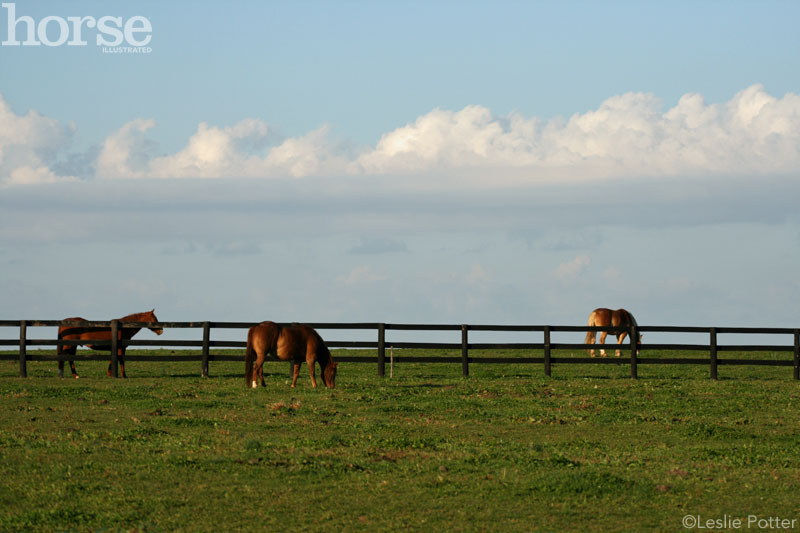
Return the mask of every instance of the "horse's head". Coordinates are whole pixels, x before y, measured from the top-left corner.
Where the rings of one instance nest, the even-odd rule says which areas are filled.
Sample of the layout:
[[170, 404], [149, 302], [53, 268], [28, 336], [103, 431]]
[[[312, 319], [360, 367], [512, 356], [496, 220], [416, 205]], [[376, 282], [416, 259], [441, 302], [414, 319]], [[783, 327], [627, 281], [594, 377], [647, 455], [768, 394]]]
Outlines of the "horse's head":
[[[154, 309], [144, 314], [144, 322], [159, 322], [155, 314]], [[163, 332], [163, 328], [148, 328], [156, 334], [160, 336]]]
[[332, 389], [335, 388], [335, 379], [337, 371], [337, 363], [331, 360], [328, 364], [323, 371], [323, 380], [326, 386], [327, 387]]

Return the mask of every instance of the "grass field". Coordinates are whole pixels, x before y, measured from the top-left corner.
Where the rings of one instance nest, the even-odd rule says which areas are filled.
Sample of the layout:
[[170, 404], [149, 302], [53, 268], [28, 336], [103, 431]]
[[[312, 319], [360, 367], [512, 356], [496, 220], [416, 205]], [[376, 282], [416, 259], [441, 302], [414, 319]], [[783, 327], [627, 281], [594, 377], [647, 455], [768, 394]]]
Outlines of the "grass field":
[[720, 381], [710, 381], [706, 366], [641, 366], [639, 380], [630, 380], [628, 365], [555, 365], [551, 379], [543, 376], [541, 365], [470, 365], [471, 377], [462, 379], [459, 364], [397, 364], [392, 378], [378, 378], [373, 364], [340, 364], [336, 390], [312, 389], [304, 367], [297, 390], [289, 388], [288, 363], [266, 364], [267, 388], [252, 391], [244, 387], [243, 363], [212, 363], [210, 379], [199, 378], [199, 363], [128, 362], [128, 380], [105, 378], [105, 362], [78, 362], [81, 380], [57, 379], [55, 362], [29, 362], [29, 379], [19, 379], [17, 362], [0, 360], [0, 531], [61, 530], [210, 531], [229, 530], [286, 531], [686, 531], [685, 524], [715, 531], [741, 518], [741, 529], [760, 530], [759, 526], [800, 526], [800, 448], [799, 383], [791, 379], [791, 368], [720, 367]]

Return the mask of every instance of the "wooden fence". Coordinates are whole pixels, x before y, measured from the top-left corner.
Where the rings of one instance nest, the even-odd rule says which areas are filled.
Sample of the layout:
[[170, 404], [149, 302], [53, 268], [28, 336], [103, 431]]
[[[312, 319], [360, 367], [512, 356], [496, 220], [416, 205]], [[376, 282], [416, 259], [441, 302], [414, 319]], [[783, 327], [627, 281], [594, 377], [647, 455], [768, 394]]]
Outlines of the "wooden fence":
[[[327, 341], [330, 348], [377, 349], [377, 355], [358, 355], [336, 356], [337, 362], [376, 363], [379, 377], [385, 374], [387, 347], [401, 349], [460, 349], [460, 356], [414, 356], [398, 354], [397, 362], [434, 363], [460, 363], [463, 375], [468, 376], [470, 363], [510, 364], [515, 363], [543, 364], [544, 374], [550, 377], [553, 364], [629, 364], [632, 379], [638, 378], [638, 366], [648, 364], [709, 365], [711, 379], [716, 379], [719, 365], [747, 365], [792, 366], [794, 380], [800, 379], [800, 329], [781, 328], [684, 327], [662, 326], [641, 326], [629, 329], [576, 326], [505, 325], [453, 325], [362, 323], [310, 323], [311, 327], [320, 330], [364, 330], [373, 332], [372, 341]], [[19, 360], [19, 377], [27, 377], [27, 361], [88, 360], [107, 360], [110, 356], [101, 354], [79, 354], [75, 356], [28, 353], [28, 346], [78, 345], [81, 341], [29, 338], [29, 328], [72, 326], [111, 328], [113, 332], [126, 327], [175, 329], [202, 328], [202, 340], [120, 340], [112, 333], [111, 341], [92, 341], [96, 345], [109, 345], [112, 355], [112, 376], [117, 377], [117, 348], [121, 346], [200, 348], [200, 355], [125, 355], [129, 361], [201, 361], [201, 376], [208, 377], [209, 361], [243, 361], [243, 355], [213, 354], [212, 348], [245, 348], [245, 341], [212, 340], [212, 329], [247, 329], [256, 323], [228, 322], [186, 322], [122, 323], [118, 320], [79, 323], [54, 320], [19, 320], [15, 321], [0, 321], [0, 328], [18, 328], [19, 339], [0, 339], [0, 346], [18, 346], [18, 354], [0, 354], [0, 360]], [[600, 348], [599, 345], [550, 342], [553, 332], [585, 332], [590, 330], [614, 333], [626, 331], [630, 340], [622, 346], [628, 354], [624, 357], [552, 357], [553, 350]], [[386, 334], [392, 331], [419, 331], [460, 332], [460, 342], [387, 342]], [[469, 332], [523, 332], [540, 333], [542, 342], [526, 343], [469, 343]], [[707, 334], [709, 344], [635, 344], [640, 334], [645, 332]], [[720, 345], [717, 338], [721, 334], [792, 335], [792, 345]], [[750, 352], [788, 352], [793, 354], [792, 359], [749, 359], [720, 358], [718, 353], [727, 351]], [[489, 352], [503, 350], [542, 350], [543, 357], [471, 356], [472, 351]], [[641, 357], [649, 350], [708, 352], [708, 357]], [[608, 338], [607, 351], [617, 350], [618, 346]]]

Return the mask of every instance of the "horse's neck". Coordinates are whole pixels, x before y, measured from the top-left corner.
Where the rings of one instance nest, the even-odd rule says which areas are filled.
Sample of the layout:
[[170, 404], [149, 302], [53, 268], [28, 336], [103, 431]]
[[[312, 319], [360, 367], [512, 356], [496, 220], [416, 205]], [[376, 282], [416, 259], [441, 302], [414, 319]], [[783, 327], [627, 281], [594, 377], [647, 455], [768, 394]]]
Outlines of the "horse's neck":
[[638, 329], [638, 325], [635, 318], [634, 317], [629, 311], [625, 310], [624, 311], [624, 312], [627, 318], [627, 321], [628, 325]]
[[121, 322], [151, 322], [150, 318], [149, 313], [138, 313], [134, 314], [128, 315], [127, 316], [117, 319]]
[[[117, 319], [121, 322], [149, 322], [150, 317], [148, 313], [138, 313], [130, 315]], [[131, 338], [143, 328], [140, 327], [123, 327], [121, 332], [122, 336], [127, 339]]]
[[323, 343], [321, 351], [318, 349], [317, 360], [321, 367], [323, 368], [327, 367], [328, 364], [332, 362], [332, 358], [330, 352]]

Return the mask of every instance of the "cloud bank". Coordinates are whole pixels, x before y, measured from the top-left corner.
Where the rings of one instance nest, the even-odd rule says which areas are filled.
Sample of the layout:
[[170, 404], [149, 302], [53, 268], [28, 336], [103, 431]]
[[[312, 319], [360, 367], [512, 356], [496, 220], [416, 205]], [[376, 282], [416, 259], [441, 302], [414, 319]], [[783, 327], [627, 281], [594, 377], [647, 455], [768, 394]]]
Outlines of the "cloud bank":
[[800, 163], [800, 95], [789, 93], [779, 99], [771, 95], [759, 84], [739, 92], [728, 102], [708, 105], [701, 94], [685, 94], [674, 107], [664, 111], [662, 102], [652, 94], [628, 93], [609, 98], [596, 109], [564, 119], [527, 118], [517, 113], [497, 117], [487, 108], [473, 104], [457, 111], [436, 109], [399, 128], [384, 134], [376, 145], [357, 149], [334, 140], [327, 125], [301, 136], [277, 141], [269, 126], [258, 118], [249, 118], [223, 128], [202, 122], [183, 148], [174, 153], [160, 154], [158, 144], [146, 136], [157, 124], [153, 118], [142, 118], [129, 122], [101, 142], [99, 152], [78, 176], [59, 173], [65, 159], [82, 159], [68, 152], [75, 125], [65, 125], [33, 111], [17, 116], [0, 95], [0, 184], [47, 183], [73, 179], [168, 178], [287, 178], [378, 175], [467, 176], [472, 170], [484, 180], [491, 175], [493, 182], [534, 183], [538, 181], [651, 176], [721, 175], [751, 173], [776, 175], [794, 172]]

